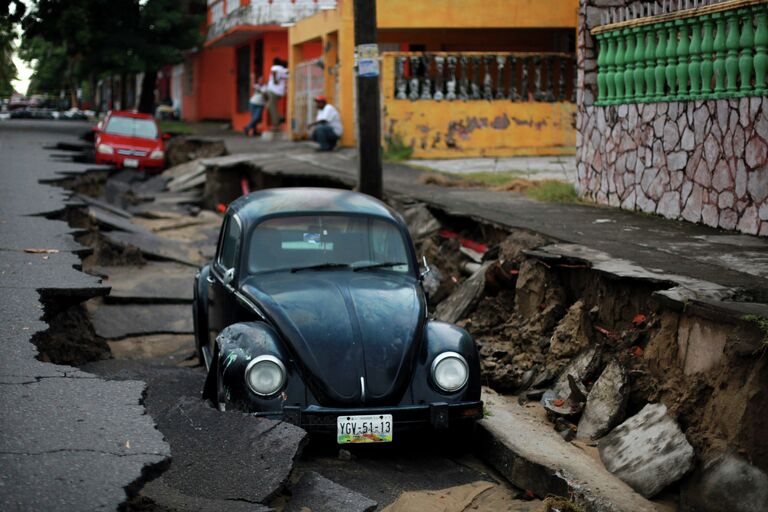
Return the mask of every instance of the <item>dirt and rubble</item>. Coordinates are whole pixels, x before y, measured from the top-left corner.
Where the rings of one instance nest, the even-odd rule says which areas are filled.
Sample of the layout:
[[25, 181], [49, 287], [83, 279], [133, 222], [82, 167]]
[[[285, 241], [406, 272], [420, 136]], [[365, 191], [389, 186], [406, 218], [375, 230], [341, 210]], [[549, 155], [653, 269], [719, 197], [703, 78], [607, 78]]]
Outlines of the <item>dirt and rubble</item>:
[[[463, 299], [465, 308], [456, 320], [474, 336], [480, 350], [484, 383], [500, 392], [518, 395], [521, 403], [542, 401], [555, 429], [567, 440], [573, 439], [582, 427], [581, 438], [593, 444], [626, 419], [635, 417], [648, 404], [665, 403], [669, 419], [679, 425], [694, 449], [698, 461], [737, 451], [757, 470], [768, 471], [768, 451], [763, 423], [768, 411], [768, 372], [763, 331], [743, 318], [701, 316], [663, 302], [654, 292], [673, 287], [675, 283], [625, 278], [593, 270], [588, 262], [552, 256], [546, 249], [553, 241], [526, 231], [513, 232], [502, 241], [484, 239], [476, 229], [450, 225], [443, 216], [441, 227], [431, 226], [430, 235], [416, 239], [420, 249], [440, 272], [441, 280], [431, 285], [438, 291], [432, 298], [434, 315], [439, 318], [445, 303]], [[489, 248], [482, 258], [484, 276], [467, 275], [466, 266], [471, 260], [460, 251], [463, 237]], [[466, 301], [467, 286], [472, 287], [473, 301]], [[432, 221], [421, 214], [417, 222]], [[450, 236], [449, 229], [456, 229], [458, 236]], [[580, 414], [591, 403], [588, 413]]]
[[[408, 220], [419, 254], [425, 256], [431, 268], [425, 284], [431, 309], [437, 317], [458, 323], [474, 336], [480, 351], [484, 383], [497, 391], [517, 396], [519, 402], [544, 408], [554, 428], [564, 439], [595, 444], [619, 424], [638, 415], [648, 404], [663, 403], [694, 449], [697, 461], [713, 458], [731, 450], [740, 454], [747, 465], [768, 471], [768, 445], [760, 422], [768, 413], [768, 372], [760, 328], [744, 320], [703, 318], [661, 302], [654, 292], [670, 288], [674, 283], [623, 278], [594, 270], [588, 262], [554, 255], [546, 249], [555, 241], [526, 230], [506, 231], [398, 199], [389, 201]], [[77, 240], [93, 248], [83, 267], [98, 275], [110, 277], [109, 268], [148, 268], [170, 260], [190, 274], [211, 255], [221, 216], [200, 206], [214, 208], [246, 190], [283, 184], [273, 178], [266, 179], [242, 157], [190, 161], [165, 175], [143, 180], [97, 174], [64, 183], [68, 188], [86, 196], [112, 200], [67, 213], [71, 224], [82, 230]], [[175, 366], [195, 364], [189, 324], [134, 332], [127, 321], [104, 336], [94, 335], [98, 353], [84, 356], [86, 360], [102, 359], [110, 347], [127, 359], [165, 358]], [[169, 303], [188, 304], [190, 297], [156, 297], [157, 291], [124, 290], [113, 299], [96, 299], [89, 304], [89, 311], [114, 323], [120, 319], [108, 312], [108, 307]], [[183, 309], [168, 308], [170, 316], [181, 317]], [[685, 489], [690, 479], [683, 479], [680, 488]], [[118, 283], [120, 270], [112, 274]], [[147, 349], [147, 344], [166, 348]], [[167, 188], [174, 181], [177, 191]]]

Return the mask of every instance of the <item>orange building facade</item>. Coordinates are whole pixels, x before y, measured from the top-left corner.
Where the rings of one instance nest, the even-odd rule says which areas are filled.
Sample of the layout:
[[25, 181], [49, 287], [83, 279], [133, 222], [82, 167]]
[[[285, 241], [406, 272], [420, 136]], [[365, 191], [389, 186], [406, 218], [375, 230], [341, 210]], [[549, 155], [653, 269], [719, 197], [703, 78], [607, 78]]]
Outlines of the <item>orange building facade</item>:
[[[288, 28], [301, 18], [312, 15], [324, 8], [333, 8], [335, 3], [322, 0], [208, 0], [205, 42], [202, 49], [189, 55], [181, 73], [173, 77], [183, 83], [174, 89], [180, 92], [181, 98], [173, 98], [180, 103], [182, 119], [189, 121], [216, 120], [229, 121], [234, 130], [242, 130], [250, 120], [250, 109], [248, 101], [252, 94], [255, 81], [261, 78], [266, 84], [274, 58], [281, 58], [287, 62], [289, 54]], [[268, 115], [265, 109], [259, 129], [263, 132], [268, 126]], [[283, 116], [287, 117], [286, 98], [279, 107]]]

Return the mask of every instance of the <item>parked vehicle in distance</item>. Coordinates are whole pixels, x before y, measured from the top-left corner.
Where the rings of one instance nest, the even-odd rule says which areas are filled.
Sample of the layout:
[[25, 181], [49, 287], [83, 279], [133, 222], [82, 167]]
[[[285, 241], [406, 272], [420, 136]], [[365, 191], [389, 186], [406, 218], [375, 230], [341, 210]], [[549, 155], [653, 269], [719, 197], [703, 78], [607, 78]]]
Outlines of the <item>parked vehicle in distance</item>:
[[315, 432], [336, 433], [337, 443], [388, 442], [405, 430], [434, 428], [466, 432], [482, 414], [479, 356], [470, 334], [454, 325], [429, 320], [422, 278], [429, 270], [420, 271], [412, 240], [402, 217], [380, 201], [360, 193], [324, 188], [285, 188], [258, 191], [231, 203], [224, 217], [215, 259], [195, 277], [193, 311], [197, 350], [208, 371], [203, 394], [221, 409], [235, 408], [268, 417], [279, 418]]
[[119, 168], [141, 169], [150, 172], [161, 172], [165, 165], [165, 142], [169, 137], [161, 133], [155, 119], [150, 115], [124, 111], [110, 111], [105, 118], [95, 129], [95, 157], [96, 163], [105, 164], [112, 164]]

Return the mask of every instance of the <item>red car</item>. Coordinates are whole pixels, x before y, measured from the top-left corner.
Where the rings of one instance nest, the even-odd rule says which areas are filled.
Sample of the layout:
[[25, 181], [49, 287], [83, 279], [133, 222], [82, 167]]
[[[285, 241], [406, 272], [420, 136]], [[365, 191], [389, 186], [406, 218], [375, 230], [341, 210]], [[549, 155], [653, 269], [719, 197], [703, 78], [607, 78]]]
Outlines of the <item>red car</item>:
[[150, 172], [161, 172], [165, 165], [165, 142], [169, 137], [165, 134], [161, 134], [155, 119], [150, 115], [124, 111], [111, 111], [95, 130], [95, 155], [96, 163], [105, 164], [112, 164], [119, 168], [141, 169]]

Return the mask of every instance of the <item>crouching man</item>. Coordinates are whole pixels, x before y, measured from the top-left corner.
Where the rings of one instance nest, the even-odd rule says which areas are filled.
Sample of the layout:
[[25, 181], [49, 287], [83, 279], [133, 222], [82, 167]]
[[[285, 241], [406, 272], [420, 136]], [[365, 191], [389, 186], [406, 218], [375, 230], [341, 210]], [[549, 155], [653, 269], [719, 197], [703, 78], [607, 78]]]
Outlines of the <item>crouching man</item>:
[[313, 129], [311, 139], [319, 144], [319, 151], [332, 151], [343, 133], [343, 129], [339, 112], [335, 107], [328, 103], [325, 96], [317, 96], [314, 100], [318, 111], [316, 121], [308, 126]]

